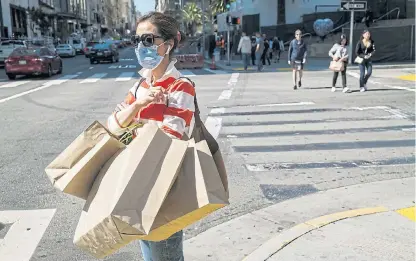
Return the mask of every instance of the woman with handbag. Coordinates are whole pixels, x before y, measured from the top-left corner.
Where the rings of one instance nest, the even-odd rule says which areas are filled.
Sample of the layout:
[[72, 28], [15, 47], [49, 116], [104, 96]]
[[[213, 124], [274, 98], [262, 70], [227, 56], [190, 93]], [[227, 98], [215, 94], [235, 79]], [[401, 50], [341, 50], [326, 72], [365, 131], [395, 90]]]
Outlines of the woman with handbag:
[[359, 64], [360, 72], [360, 78], [359, 82], [360, 86], [360, 92], [364, 92], [368, 90], [366, 85], [372, 73], [372, 59], [371, 59], [375, 52], [375, 47], [374, 42], [371, 38], [371, 34], [368, 30], [364, 30], [364, 31], [359, 42], [357, 43], [355, 51], [357, 57], [354, 61]]
[[[107, 125], [109, 129], [113, 134], [121, 136], [133, 126], [137, 124], [155, 124], [169, 136], [176, 139], [181, 139], [185, 135], [189, 137], [192, 130], [195, 107], [195, 90], [192, 82], [183, 77], [175, 67], [176, 60], [172, 57], [175, 50], [183, 38], [179, 30], [179, 25], [175, 18], [156, 12], [152, 12], [138, 19], [136, 34], [134, 38], [136, 55], [140, 64], [143, 68], [140, 72], [142, 78], [129, 91], [124, 101], [118, 105], [114, 113], [109, 117]], [[174, 234], [169, 238], [160, 242], [140, 241], [144, 261], [183, 261], [183, 231]]]
[[343, 93], [349, 93], [350, 89], [347, 86], [347, 80], [346, 73], [349, 55], [347, 45], [348, 47], [348, 40], [345, 34], [342, 34], [339, 43], [337, 43], [331, 48], [329, 52], [329, 56], [333, 59], [331, 62], [330, 68], [334, 71], [332, 83], [332, 92], [336, 92], [336, 85], [339, 73], [341, 71], [342, 79]]

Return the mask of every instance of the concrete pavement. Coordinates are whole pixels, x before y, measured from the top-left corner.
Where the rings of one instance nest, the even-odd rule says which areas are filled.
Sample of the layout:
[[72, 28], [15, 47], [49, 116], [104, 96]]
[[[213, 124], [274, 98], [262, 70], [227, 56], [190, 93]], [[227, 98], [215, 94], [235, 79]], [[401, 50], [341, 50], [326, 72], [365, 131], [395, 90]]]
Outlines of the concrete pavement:
[[[233, 70], [210, 71], [206, 68], [202, 70], [184, 70], [184, 74], [191, 77], [195, 81], [202, 114], [210, 131], [217, 136], [225, 157], [230, 181], [231, 205], [186, 229], [186, 239], [190, 240], [223, 223], [267, 207], [300, 197], [308, 197], [332, 189], [392, 179], [405, 179], [414, 175], [414, 93], [369, 83], [369, 92], [345, 94], [341, 92], [330, 93], [331, 74], [328, 70], [306, 72], [302, 89], [293, 92], [290, 72], [241, 73]], [[133, 49], [125, 49], [120, 64], [103, 64], [91, 66], [86, 58], [80, 57], [75, 60], [65, 59], [64, 76], [55, 76], [50, 79], [22, 79], [15, 82], [29, 81], [13, 87], [4, 87], [9, 81], [0, 84], [0, 116], [2, 120], [0, 146], [0, 223], [6, 215], [14, 216], [8, 219], [10, 223], [0, 230], [0, 241], [4, 243], [11, 236], [18, 239], [25, 233], [30, 240], [24, 253], [31, 256], [30, 260], [55, 261], [87, 261], [95, 260], [72, 245], [72, 238], [83, 202], [56, 192], [44, 174], [44, 167], [57, 155], [87, 126], [94, 120], [104, 121], [134, 82], [139, 68], [135, 62]], [[304, 219], [284, 221], [272, 231], [257, 229], [261, 237], [256, 245], [247, 238], [238, 241], [246, 255], [279, 232], [307, 220], [307, 216], [301, 215]], [[106, 259], [119, 261], [141, 259], [137, 241]], [[218, 236], [212, 246], [205, 241], [204, 247], [193, 248], [187, 240], [185, 251], [186, 255], [191, 255], [199, 249], [201, 254], [214, 255], [217, 250], [222, 252]], [[348, 85], [357, 90], [356, 79], [348, 76]], [[237, 252], [224, 255], [225, 260], [239, 256]], [[28, 227], [15, 226], [19, 217]], [[240, 230], [247, 229], [256, 221], [248, 221]], [[344, 204], [344, 198], [338, 198], [338, 204]], [[370, 195], [360, 195], [362, 202]], [[325, 214], [333, 213], [330, 207]], [[27, 91], [32, 91], [20, 96], [15, 96]], [[316, 212], [311, 218], [321, 215]]]
[[[415, 193], [414, 188], [414, 177], [404, 179], [389, 180], [332, 189], [290, 200], [250, 213], [210, 229], [187, 241], [185, 245], [190, 250], [186, 259], [191, 260], [230, 260], [258, 261], [271, 260], [382, 260], [397, 260], [382, 257], [385, 253], [390, 251], [389, 257], [402, 257], [398, 260], [413, 260], [415, 255], [413, 245], [415, 238], [414, 224], [415, 217], [410, 215], [405, 217], [393, 211], [414, 206]], [[374, 244], [376, 240], [382, 241], [384, 244]], [[359, 216], [372, 215], [368, 217], [359, 218]], [[354, 221], [342, 221], [350, 218]], [[386, 242], [393, 242], [391, 246]]]

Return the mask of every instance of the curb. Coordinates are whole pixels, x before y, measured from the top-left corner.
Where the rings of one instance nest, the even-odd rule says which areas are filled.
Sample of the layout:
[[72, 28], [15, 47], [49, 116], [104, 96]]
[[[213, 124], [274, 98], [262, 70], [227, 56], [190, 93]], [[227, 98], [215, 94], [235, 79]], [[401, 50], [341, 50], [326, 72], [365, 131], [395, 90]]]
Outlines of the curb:
[[297, 225], [291, 228], [272, 238], [258, 248], [253, 252], [244, 258], [242, 261], [265, 261], [297, 239], [310, 232], [335, 222], [346, 219], [361, 216], [374, 214], [392, 211], [384, 207], [374, 207], [372, 208], [365, 208], [357, 209], [325, 215], [305, 222]]
[[[416, 89], [409, 88], [407, 87], [392, 85], [386, 84], [369, 79], [368, 82], [372, 84], [385, 86], [385, 87], [393, 89], [404, 90], [414, 92], [416, 92]], [[360, 74], [356, 72], [347, 71], [347, 74], [352, 77], [359, 79], [360, 78]]]

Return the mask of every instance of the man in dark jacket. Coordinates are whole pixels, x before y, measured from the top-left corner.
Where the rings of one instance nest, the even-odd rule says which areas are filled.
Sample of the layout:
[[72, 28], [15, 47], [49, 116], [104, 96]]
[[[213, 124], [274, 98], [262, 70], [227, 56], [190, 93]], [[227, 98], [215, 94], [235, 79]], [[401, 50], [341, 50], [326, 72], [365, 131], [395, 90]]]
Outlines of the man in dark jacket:
[[[290, 43], [288, 53], [288, 65], [292, 65], [293, 71], [293, 79], [294, 87], [292, 87], [296, 90], [297, 88], [302, 86], [302, 82], [303, 70], [304, 64], [306, 63], [307, 49], [306, 43], [302, 40], [302, 31], [300, 30], [296, 30], [295, 35], [295, 39], [293, 39]], [[299, 75], [299, 81], [297, 81], [297, 72]]]

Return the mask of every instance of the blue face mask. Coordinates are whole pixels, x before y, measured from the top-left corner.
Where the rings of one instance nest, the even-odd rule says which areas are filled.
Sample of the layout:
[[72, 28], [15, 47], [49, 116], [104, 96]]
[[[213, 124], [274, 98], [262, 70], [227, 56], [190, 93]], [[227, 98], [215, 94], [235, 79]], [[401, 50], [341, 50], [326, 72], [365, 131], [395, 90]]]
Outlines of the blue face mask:
[[[149, 47], [146, 47], [140, 42], [137, 48], [135, 48], [135, 52], [138, 59], [139, 63], [143, 68], [152, 70], [159, 66], [162, 61], [164, 57], [165, 56], [160, 56], [157, 51], [157, 50], [160, 45], [153, 45]], [[169, 46], [168, 50], [165, 55], [170, 52], [170, 48]], [[164, 43], [160, 44], [163, 45]]]

